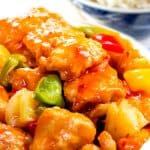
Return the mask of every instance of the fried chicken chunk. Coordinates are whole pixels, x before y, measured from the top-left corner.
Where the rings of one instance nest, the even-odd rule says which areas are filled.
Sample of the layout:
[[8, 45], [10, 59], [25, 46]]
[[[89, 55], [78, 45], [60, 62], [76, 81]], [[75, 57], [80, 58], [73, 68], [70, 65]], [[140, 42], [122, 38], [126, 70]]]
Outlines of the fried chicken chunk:
[[72, 113], [64, 109], [58, 108], [59, 107], [54, 107], [52, 108], [48, 108], [43, 112], [38, 121], [37, 126], [35, 133], [35, 136], [31, 145], [30, 150], [60, 150], [58, 149], [65, 150], [76, 150], [80, 149], [83, 145], [92, 143], [94, 139], [96, 132], [95, 126], [93, 125], [92, 121], [83, 115], [78, 113]]
[[100, 44], [92, 40], [85, 37], [84, 33], [79, 31], [68, 24], [58, 15], [53, 13], [50, 13], [46, 10], [42, 8], [32, 10], [34, 11], [28, 16], [26, 17], [12, 19], [12, 20], [8, 19], [0, 20], [0, 43], [4, 44], [11, 52], [16, 53], [21, 53], [28, 56], [30, 53], [36, 61], [36, 65], [40, 66], [41, 68], [45, 68], [46, 71], [56, 71], [60, 73], [62, 80], [67, 80], [78, 77], [83, 73], [89, 68], [102, 62], [105, 58], [109, 58], [108, 54], [102, 49]]
[[117, 69], [120, 74], [123, 74], [125, 71], [134, 69], [145, 68], [150, 68], [150, 61], [142, 56], [139, 52], [138, 50], [133, 49], [133, 47], [130, 42], [125, 39], [124, 40], [120, 39], [125, 43], [123, 43], [124, 45], [124, 49], [125, 49], [123, 53], [117, 53], [109, 52], [109, 53], [111, 57], [111, 62], [116, 69]]
[[118, 149], [121, 150], [139, 150], [144, 143], [149, 139], [150, 135], [150, 129], [142, 129], [142, 130], [132, 135], [130, 135], [120, 139], [117, 144], [118, 144]]
[[98, 137], [99, 144], [101, 145], [101, 149], [104, 150], [116, 150], [117, 149], [116, 144], [116, 143], [111, 136], [107, 131], [103, 131], [103, 133], [102, 131]]
[[5, 116], [5, 112], [7, 105], [9, 97], [8, 93], [7, 92], [4, 87], [0, 85], [0, 121], [4, 121]]
[[81, 149], [82, 150], [99, 150], [101, 149], [97, 146], [93, 144], [88, 144], [84, 145]]
[[39, 70], [38, 68], [33, 69], [27, 68], [21, 68], [14, 70], [11, 74], [10, 79], [11, 77], [12, 88], [17, 91], [23, 88], [26, 88], [30, 90], [35, 90], [36, 87], [38, 82], [42, 76], [42, 75]]
[[119, 99], [120, 98], [125, 96], [125, 91], [121, 82], [118, 78], [117, 76], [117, 72], [112, 68], [108, 65], [105, 68], [97, 67], [97, 69], [92, 68], [94, 69], [93, 70], [83, 75], [79, 78], [73, 81], [67, 82], [65, 83], [64, 88], [64, 93], [67, 99], [72, 105], [72, 110], [77, 111], [83, 108], [86, 104], [95, 105], [101, 103], [106, 103], [110, 101], [115, 101]]
[[24, 150], [28, 149], [28, 148], [30, 141], [30, 137], [28, 136], [22, 131], [16, 128], [11, 127], [11, 126], [0, 123], [0, 149], [3, 150]]

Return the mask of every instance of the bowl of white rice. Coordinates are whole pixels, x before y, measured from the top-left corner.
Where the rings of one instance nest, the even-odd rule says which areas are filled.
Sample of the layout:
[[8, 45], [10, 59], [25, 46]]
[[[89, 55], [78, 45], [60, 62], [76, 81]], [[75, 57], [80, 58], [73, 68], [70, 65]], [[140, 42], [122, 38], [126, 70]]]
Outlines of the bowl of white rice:
[[115, 8], [128, 9], [132, 10], [135, 9], [135, 10], [138, 9], [150, 9], [150, 0], [93, 0], [91, 1], [95, 2], [100, 5], [111, 8]]
[[103, 24], [134, 36], [138, 35], [139, 36], [145, 36], [149, 35], [150, 37], [150, 0], [71, 0], [75, 6], [81, 10], [86, 14], [94, 18], [98, 21]]

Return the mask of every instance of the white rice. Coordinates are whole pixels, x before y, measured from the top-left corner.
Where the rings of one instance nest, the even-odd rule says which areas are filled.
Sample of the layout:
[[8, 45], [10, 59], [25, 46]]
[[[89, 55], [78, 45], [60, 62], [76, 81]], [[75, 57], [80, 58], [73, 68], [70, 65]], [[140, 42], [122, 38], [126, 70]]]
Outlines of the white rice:
[[150, 8], [150, 0], [93, 0], [95, 1], [102, 5], [109, 7], [113, 7], [124, 8]]

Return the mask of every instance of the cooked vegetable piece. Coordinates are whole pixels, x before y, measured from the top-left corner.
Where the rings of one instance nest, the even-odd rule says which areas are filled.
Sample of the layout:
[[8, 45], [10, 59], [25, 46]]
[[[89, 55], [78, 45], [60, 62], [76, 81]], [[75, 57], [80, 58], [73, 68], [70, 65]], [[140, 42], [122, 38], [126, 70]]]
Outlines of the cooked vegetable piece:
[[143, 91], [148, 94], [150, 95], [150, 68], [144, 68], [142, 69], [136, 69], [127, 71], [124, 73], [124, 77], [128, 84], [131, 89], [131, 90], [136, 91]]
[[57, 106], [64, 107], [65, 104], [64, 99], [62, 95], [62, 86], [61, 81], [57, 75], [53, 74], [47, 76], [42, 78], [39, 83], [35, 91], [35, 98], [41, 102], [46, 104], [53, 105]]
[[23, 90], [17, 91], [15, 95], [11, 97], [6, 108], [5, 119], [7, 124], [18, 127], [25, 127], [29, 122], [34, 121], [38, 118], [37, 117], [36, 112], [35, 112], [38, 105], [38, 102], [34, 99], [34, 95], [33, 92], [26, 89], [21, 89]]
[[9, 50], [8, 52], [8, 48], [7, 50], [3, 45], [0, 45], [0, 62], [1, 60], [0, 65], [0, 71], [2, 69], [7, 60], [10, 55]]
[[82, 26], [78, 28], [79, 30], [85, 33], [87, 37], [89, 37], [93, 36], [97, 34], [106, 34], [111, 35], [109, 34], [114, 35], [116, 34], [115, 31], [110, 32], [112, 31], [104, 28], [105, 27], [93, 26]]
[[109, 31], [105, 29], [100, 27], [90, 26], [84, 26], [79, 28], [77, 28], [85, 33], [87, 37], [91, 37], [92, 39], [97, 41], [102, 44], [102, 47], [106, 50], [119, 53], [122, 53], [124, 50], [120, 43], [119, 42], [115, 37], [116, 33], [112, 31], [111, 35], [110, 36], [110, 31], [108, 32]]
[[2, 69], [0, 75], [0, 84], [4, 85], [2, 86], [6, 86], [8, 85], [8, 81], [9, 73], [14, 69], [19, 66], [22, 66], [24, 62], [25, 64], [26, 60], [26, 59], [23, 55], [19, 54], [13, 54], [9, 56], [8, 59]]
[[135, 107], [130, 104], [129, 104], [127, 100], [122, 100], [118, 105], [115, 103], [110, 104], [108, 110], [107, 114], [105, 127], [106, 131], [108, 131], [112, 136], [115, 140], [117, 140], [122, 137], [133, 134], [143, 128], [143, 127], [149, 123], [149, 121], [145, 119], [144, 115]]
[[69, 112], [68, 110], [57, 107], [51, 107], [53, 108], [48, 108], [44, 110], [44, 111], [41, 115], [38, 120], [34, 138], [30, 148], [30, 150], [79, 150], [83, 145], [88, 144], [92, 144], [93, 141], [96, 133], [96, 130], [94, 125], [91, 120], [82, 114]]
[[39, 105], [36, 110], [36, 113], [38, 116], [42, 114], [42, 112], [48, 107], [41, 105]]
[[97, 34], [93, 36], [92, 35], [92, 39], [97, 41], [102, 44], [102, 48], [108, 51], [110, 51], [118, 53], [123, 53], [123, 51], [124, 51], [122, 46], [121, 45], [116, 39], [115, 37], [109, 35], [103, 34]]
[[34, 122], [30, 122], [27, 126], [28, 131], [29, 129], [29, 133], [33, 136], [34, 136], [36, 127], [37, 125], [37, 121], [32, 121]]

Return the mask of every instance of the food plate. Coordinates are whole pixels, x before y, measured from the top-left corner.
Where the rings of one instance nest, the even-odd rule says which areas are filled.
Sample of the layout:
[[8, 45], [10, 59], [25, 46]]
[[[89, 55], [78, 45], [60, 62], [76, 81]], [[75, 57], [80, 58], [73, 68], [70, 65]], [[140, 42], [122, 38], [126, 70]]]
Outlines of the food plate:
[[149, 59], [149, 52], [132, 39], [125, 35], [111, 29], [101, 26], [81, 26], [75, 27], [71, 26], [57, 14], [51, 13], [47, 10], [43, 8], [34, 8], [29, 15], [21, 17], [0, 20], [0, 55], [1, 59], [0, 68], [0, 103], [2, 107], [0, 109], [0, 120], [1, 138], [0, 147], [14, 149], [26, 148], [32, 150], [40, 150], [51, 149], [56, 150], [60, 149], [71, 150], [90, 150], [102, 148], [103, 149], [121, 150], [127, 147], [134, 147], [138, 149], [150, 138], [149, 128], [150, 119], [149, 116], [149, 108], [150, 104], [149, 100], [150, 92], [149, 78], [150, 72], [150, 64], [147, 58], [140, 55], [137, 49], [145, 56]]

